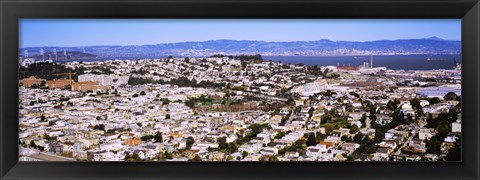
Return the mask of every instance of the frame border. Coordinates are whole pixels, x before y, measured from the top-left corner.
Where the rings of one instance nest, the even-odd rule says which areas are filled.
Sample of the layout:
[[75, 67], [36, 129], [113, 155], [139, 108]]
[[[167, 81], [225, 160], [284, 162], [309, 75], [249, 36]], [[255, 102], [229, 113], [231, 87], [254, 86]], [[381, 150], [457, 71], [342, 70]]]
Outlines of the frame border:
[[[293, 178], [304, 179], [386, 179], [479, 179], [479, 160], [480, 146], [478, 129], [480, 129], [479, 117], [480, 88], [479, 77], [480, 63], [480, 4], [478, 0], [324, 0], [223, 0], [156, 0], [43, 0], [0, 0], [1, 54], [0, 67], [0, 179], [83, 179], [87, 178], [116, 179], [149, 179], [153, 178], [198, 179], [289, 179]], [[255, 162], [159, 162], [130, 163], [122, 162], [97, 162], [93, 163], [83, 162], [72, 163], [52, 162], [18, 162], [18, 142], [14, 137], [18, 137], [18, 107], [12, 104], [18, 103], [18, 79], [13, 78], [18, 76], [18, 23], [20, 18], [242, 18], [246, 19], [257, 18], [287, 19], [342, 18], [462, 18], [462, 57], [463, 61], [462, 94], [470, 98], [463, 98], [463, 143], [462, 162], [447, 162], [443, 163], [421, 162], [410, 163], [406, 162], [294, 162], [289, 163]], [[229, 172], [236, 169], [234, 174]]]

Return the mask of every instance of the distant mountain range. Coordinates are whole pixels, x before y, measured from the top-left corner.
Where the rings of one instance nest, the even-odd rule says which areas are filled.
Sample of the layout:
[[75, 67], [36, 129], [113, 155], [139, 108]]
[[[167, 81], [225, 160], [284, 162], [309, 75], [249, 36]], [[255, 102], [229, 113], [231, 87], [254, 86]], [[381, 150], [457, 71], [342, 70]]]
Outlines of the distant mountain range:
[[461, 54], [461, 41], [455, 40], [447, 40], [436, 37], [429, 37], [431, 38], [417, 39], [381, 40], [360, 42], [350, 41], [333, 41], [326, 39], [314, 41], [269, 42], [263, 41], [241, 40], [213, 40], [197, 42], [189, 42], [167, 43], [152, 45], [139, 45], [117, 46], [108, 45], [102, 46], [61, 47], [35, 47], [19, 48], [22, 56], [26, 49], [29, 54], [39, 53], [42, 48], [46, 53], [55, 51], [54, 49], [61, 50], [83, 52], [97, 56], [97, 58], [107, 58], [111, 57], [120, 58], [124, 57], [135, 58], [156, 57], [169, 56], [196, 57], [209, 56], [215, 54], [227, 54], [231, 55], [246, 54], [261, 54], [265, 56], [281, 56], [304, 55], [308, 56], [337, 55], [367, 55], [371, 54], [378, 55], [422, 54]]

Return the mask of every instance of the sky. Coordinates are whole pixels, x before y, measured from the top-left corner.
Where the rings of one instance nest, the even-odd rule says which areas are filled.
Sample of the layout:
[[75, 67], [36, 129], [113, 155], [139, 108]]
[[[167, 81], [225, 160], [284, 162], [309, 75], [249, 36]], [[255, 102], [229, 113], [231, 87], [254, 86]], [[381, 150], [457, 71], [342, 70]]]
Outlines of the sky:
[[20, 31], [20, 47], [33, 47], [56, 46], [64, 47], [102, 45], [139, 45], [196, 41], [202, 41], [223, 39], [269, 41], [311, 41], [325, 39], [336, 41], [364, 41], [426, 38], [434, 36], [444, 39], [461, 40], [461, 19], [365, 19], [361, 20], [355, 19], [20, 19], [19, 27]]

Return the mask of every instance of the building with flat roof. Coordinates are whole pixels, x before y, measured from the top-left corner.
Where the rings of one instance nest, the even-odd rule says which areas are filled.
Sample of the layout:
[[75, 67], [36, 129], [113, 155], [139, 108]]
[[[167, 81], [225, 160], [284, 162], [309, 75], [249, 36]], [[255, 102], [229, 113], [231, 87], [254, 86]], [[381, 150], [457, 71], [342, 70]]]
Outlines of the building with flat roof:
[[72, 90], [75, 91], [86, 91], [103, 90], [109, 90], [110, 88], [110, 86], [99, 85], [98, 82], [88, 81], [84, 82], [74, 82], [72, 85]]
[[455, 86], [449, 86], [443, 85], [445, 86], [433, 87], [427, 87], [416, 91], [416, 93], [422, 96], [431, 98], [432, 97], [437, 97], [441, 99], [443, 99], [445, 95], [449, 92], [453, 92], [457, 95], [461, 96], [461, 85]]
[[84, 74], [78, 76], [78, 81], [81, 82], [86, 82], [90, 81], [97, 82], [102, 86], [112, 86], [117, 87], [124, 84], [128, 84], [129, 76], [121, 76], [113, 74], [106, 75], [104, 74], [97, 75], [95, 74]]
[[47, 80], [46, 83], [48, 88], [51, 89], [55, 89], [57, 88], [62, 89], [67, 87], [67, 86], [72, 84], [72, 81], [67, 79], [61, 79], [59, 80]]
[[33, 76], [29, 76], [31, 77], [27, 78], [20, 80], [20, 81], [22, 85], [23, 86], [29, 88], [34, 85], [40, 86], [43, 83], [41, 82], [45, 82], [45, 79], [39, 79]]

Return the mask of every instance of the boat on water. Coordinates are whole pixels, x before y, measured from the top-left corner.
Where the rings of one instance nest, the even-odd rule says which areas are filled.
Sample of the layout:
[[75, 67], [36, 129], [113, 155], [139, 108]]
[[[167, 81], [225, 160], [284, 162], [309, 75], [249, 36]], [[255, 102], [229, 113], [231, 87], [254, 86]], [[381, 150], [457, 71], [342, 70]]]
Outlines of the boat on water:
[[446, 59], [439, 59], [431, 58], [427, 58], [426, 61], [446, 61]]

